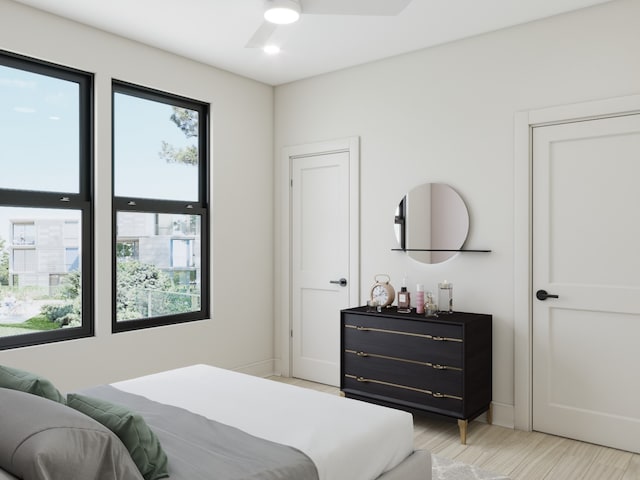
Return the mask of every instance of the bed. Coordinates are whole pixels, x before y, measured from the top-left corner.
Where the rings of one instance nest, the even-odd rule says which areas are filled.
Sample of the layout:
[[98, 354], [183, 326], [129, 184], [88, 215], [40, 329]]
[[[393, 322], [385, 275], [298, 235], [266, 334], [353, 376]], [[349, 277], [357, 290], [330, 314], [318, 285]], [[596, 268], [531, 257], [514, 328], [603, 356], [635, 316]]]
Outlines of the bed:
[[[431, 456], [427, 451], [413, 450], [413, 423], [411, 415], [402, 411], [379, 406], [205, 365], [195, 365], [124, 381], [85, 389], [67, 396], [70, 402], [89, 398], [120, 406], [140, 415], [166, 454], [166, 467], [169, 478], [176, 480], [222, 479], [281, 480], [431, 480]], [[115, 460], [108, 457], [106, 469], [125, 468], [122, 480], [137, 479], [135, 471], [129, 478], [131, 468], [125, 454], [118, 453]], [[8, 414], [5, 397], [18, 394], [2, 392], [0, 387], [0, 422], [4, 424]], [[3, 439], [0, 437], [0, 467], [5, 467], [7, 460], [3, 458]], [[0, 480], [16, 479], [7, 470], [0, 470]], [[60, 404], [56, 418], [71, 409]], [[32, 474], [34, 480], [46, 479]], [[21, 410], [26, 405], [21, 398]], [[121, 479], [116, 475], [107, 478]]]

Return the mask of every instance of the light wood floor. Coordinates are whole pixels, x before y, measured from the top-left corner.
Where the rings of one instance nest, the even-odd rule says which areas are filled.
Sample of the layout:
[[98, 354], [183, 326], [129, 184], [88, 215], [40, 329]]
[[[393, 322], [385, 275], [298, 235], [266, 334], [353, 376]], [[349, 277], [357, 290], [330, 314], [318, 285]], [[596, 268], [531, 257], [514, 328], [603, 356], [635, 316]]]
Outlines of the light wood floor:
[[[536, 432], [525, 432], [492, 425], [477, 421], [471, 422], [468, 429], [467, 445], [460, 445], [458, 428], [456, 422], [414, 416], [414, 434], [415, 448], [426, 449], [437, 455], [475, 465], [486, 470], [506, 475], [515, 480], [640, 480], [640, 455], [563, 438]], [[340, 391], [334, 387], [291, 378], [269, 377], [274, 380], [337, 395]]]

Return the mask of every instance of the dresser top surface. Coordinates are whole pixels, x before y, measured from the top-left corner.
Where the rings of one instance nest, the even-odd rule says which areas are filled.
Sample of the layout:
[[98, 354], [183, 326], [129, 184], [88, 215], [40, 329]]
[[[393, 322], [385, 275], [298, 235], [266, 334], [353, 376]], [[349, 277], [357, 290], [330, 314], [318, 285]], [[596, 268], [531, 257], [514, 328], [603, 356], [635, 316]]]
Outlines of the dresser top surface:
[[464, 324], [482, 319], [487, 320], [493, 317], [487, 314], [464, 312], [441, 313], [436, 316], [427, 317], [423, 314], [417, 314], [413, 308], [410, 313], [402, 313], [394, 306], [383, 308], [381, 312], [371, 311], [371, 307], [361, 306], [342, 310], [341, 313], [346, 314], [366, 315], [376, 317], [393, 318], [416, 321], [455, 324]]

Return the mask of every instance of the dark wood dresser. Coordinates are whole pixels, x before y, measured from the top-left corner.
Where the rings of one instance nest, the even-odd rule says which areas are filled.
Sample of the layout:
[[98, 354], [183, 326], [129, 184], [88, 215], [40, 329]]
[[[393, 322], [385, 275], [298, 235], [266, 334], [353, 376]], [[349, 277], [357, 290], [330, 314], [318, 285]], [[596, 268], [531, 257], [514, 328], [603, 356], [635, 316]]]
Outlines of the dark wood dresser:
[[458, 419], [461, 443], [466, 444], [467, 422], [487, 411], [487, 420], [491, 424], [492, 376], [492, 315], [457, 312], [430, 318], [414, 313], [398, 313], [396, 307], [385, 308], [380, 312], [372, 311], [366, 306], [341, 311], [341, 392], [347, 397], [419, 413], [424, 412]]

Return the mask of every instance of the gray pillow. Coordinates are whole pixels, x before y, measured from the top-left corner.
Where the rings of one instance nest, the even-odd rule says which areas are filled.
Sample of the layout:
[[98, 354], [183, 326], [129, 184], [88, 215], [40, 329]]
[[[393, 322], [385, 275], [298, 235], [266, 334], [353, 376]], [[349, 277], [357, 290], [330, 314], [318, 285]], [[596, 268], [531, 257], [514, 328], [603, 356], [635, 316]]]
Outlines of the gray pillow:
[[79, 412], [64, 405], [40, 397], [16, 390], [0, 388], [0, 423], [2, 430], [0, 437], [0, 467], [17, 477], [32, 480], [67, 479], [118, 480], [143, 480], [141, 475], [123, 444], [113, 433], [96, 421]]

